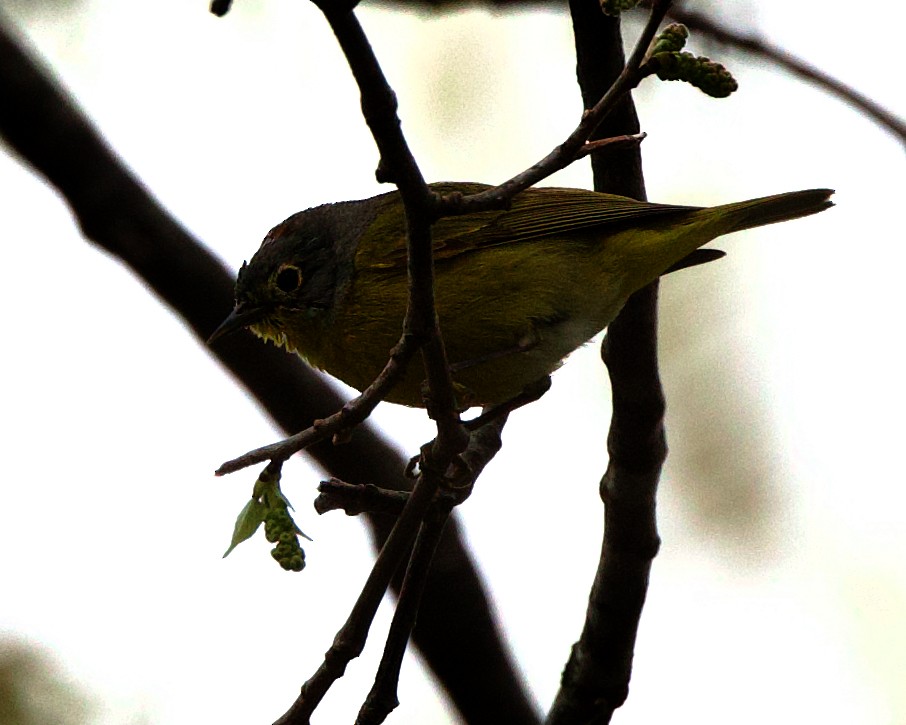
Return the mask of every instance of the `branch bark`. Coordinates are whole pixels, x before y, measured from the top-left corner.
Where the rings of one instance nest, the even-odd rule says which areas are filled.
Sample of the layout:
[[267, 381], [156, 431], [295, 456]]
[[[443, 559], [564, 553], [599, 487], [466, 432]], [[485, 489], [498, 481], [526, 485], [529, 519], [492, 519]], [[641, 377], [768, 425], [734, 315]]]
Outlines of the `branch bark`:
[[[651, 562], [658, 549], [654, 499], [666, 450], [663, 417], [665, 404], [657, 366], [657, 304], [658, 286], [657, 281], [634, 294], [608, 329], [601, 353], [611, 377], [613, 414], [608, 441], [609, 465], [599, 487], [605, 507], [605, 528], [598, 568], [590, 594], [585, 623], [564, 670], [560, 688], [546, 720], [549, 725], [567, 725], [573, 723], [607, 723], [628, 694], [635, 641], [648, 584]], [[622, 71], [623, 53], [619, 19], [601, 15], [597, 0], [571, 0], [570, 5], [577, 50], [577, 74], [586, 106]], [[639, 149], [626, 148], [618, 160], [609, 154], [605, 165], [592, 154], [596, 190], [646, 199]], [[629, 95], [597, 131], [604, 136], [638, 133], [639, 121]]]

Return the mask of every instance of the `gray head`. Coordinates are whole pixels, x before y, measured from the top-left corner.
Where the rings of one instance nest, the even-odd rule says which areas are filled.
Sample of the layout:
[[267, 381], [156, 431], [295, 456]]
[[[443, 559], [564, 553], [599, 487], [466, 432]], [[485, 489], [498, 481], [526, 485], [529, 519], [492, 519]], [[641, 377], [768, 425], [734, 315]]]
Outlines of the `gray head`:
[[347, 288], [353, 276], [355, 251], [362, 232], [372, 221], [374, 214], [364, 200], [324, 205], [296, 213], [269, 231], [250, 263], [243, 263], [236, 281], [234, 310], [212, 335], [209, 342], [242, 328], [251, 327], [267, 337], [279, 337], [279, 329], [287, 318], [303, 315], [309, 318], [328, 315]]

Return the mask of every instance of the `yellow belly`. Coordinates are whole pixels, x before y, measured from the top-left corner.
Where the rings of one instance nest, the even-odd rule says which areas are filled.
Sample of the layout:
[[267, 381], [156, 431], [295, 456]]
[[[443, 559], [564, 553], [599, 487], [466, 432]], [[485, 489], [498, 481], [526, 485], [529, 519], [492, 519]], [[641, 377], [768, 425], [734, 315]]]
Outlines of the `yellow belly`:
[[[568, 256], [562, 243], [553, 240], [485, 250], [479, 254], [465, 255], [439, 265], [435, 289], [440, 326], [463, 406], [493, 404], [513, 397], [530, 384], [556, 370], [563, 358], [606, 326], [626, 299], [621, 284], [610, 290], [601, 288], [604, 278], [614, 279], [612, 272], [605, 274], [600, 264], [577, 258], [577, 248], [590, 255], [594, 249], [569, 242]], [[402, 331], [406, 305], [406, 281], [395, 271], [367, 270], [357, 274], [334, 317], [329, 334], [325, 332], [319, 339], [299, 340], [296, 349], [313, 364], [359, 390], [371, 383], [381, 370]], [[414, 358], [404, 380], [387, 396], [388, 401], [411, 406], [422, 406], [421, 386], [424, 376], [420, 358]]]

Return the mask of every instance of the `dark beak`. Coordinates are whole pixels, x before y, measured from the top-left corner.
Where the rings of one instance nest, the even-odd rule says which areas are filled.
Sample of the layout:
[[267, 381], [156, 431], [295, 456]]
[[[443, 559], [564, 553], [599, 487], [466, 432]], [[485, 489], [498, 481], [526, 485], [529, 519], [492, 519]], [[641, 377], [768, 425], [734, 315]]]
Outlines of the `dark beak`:
[[246, 328], [263, 319], [267, 313], [267, 309], [260, 307], [254, 307], [239, 303], [227, 317], [215, 330], [207, 340], [207, 344], [211, 345], [218, 340], [241, 329]]

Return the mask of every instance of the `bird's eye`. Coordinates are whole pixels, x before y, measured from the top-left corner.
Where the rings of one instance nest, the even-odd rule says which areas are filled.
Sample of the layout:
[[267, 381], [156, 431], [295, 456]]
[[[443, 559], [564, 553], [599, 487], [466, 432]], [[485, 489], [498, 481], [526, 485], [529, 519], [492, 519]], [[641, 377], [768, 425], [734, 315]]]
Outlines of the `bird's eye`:
[[292, 265], [284, 265], [278, 272], [275, 278], [275, 284], [283, 293], [291, 293], [297, 290], [300, 286], [302, 282], [302, 274], [300, 269]]

